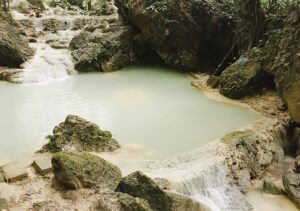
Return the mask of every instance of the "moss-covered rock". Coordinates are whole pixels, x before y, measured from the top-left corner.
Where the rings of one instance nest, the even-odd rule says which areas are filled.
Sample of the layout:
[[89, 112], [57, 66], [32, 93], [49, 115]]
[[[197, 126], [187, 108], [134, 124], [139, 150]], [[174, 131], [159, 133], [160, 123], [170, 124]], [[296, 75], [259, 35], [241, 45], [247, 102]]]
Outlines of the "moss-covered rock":
[[52, 163], [55, 181], [64, 188], [74, 190], [74, 189], [85, 188], [98, 187], [102, 188], [115, 189], [122, 177], [120, 169], [107, 161], [99, 157], [85, 152], [81, 153], [76, 153], [60, 152], [55, 154], [52, 158]]
[[146, 200], [139, 198], [131, 196], [125, 193], [116, 192], [112, 191], [106, 191], [104, 192], [100, 192], [98, 195], [97, 200], [92, 207], [92, 210], [103, 211], [153, 211], [149, 204]]
[[197, 70], [201, 68], [207, 69], [212, 66], [216, 67], [222, 60], [231, 47], [232, 43], [231, 36], [233, 26], [231, 16], [228, 8], [232, 6], [229, 1], [185, 0], [151, 0], [143, 1], [121, 0], [116, 0], [116, 4], [119, 12], [125, 21], [135, 26], [142, 34], [144, 38], [162, 59], [166, 63], [180, 68]]
[[300, 21], [299, 17], [300, 13], [300, 7], [296, 8], [291, 11], [288, 17], [284, 19], [286, 21], [281, 21], [275, 20], [271, 22], [269, 27], [268, 34], [268, 38], [263, 50], [264, 59], [263, 64], [265, 70], [270, 74], [274, 76], [275, 81], [277, 89], [280, 95], [286, 103], [288, 107], [290, 114], [294, 121], [300, 124], [300, 97], [299, 93], [300, 87]]
[[268, 194], [277, 195], [283, 195], [284, 193], [283, 189], [280, 187], [274, 182], [268, 179], [265, 179], [263, 182], [263, 192]]
[[112, 27], [108, 29], [103, 29], [100, 25], [98, 26], [102, 28], [95, 28], [92, 30], [89, 29], [92, 27], [87, 27], [88, 30], [81, 32], [78, 36], [74, 37], [70, 44], [70, 49], [72, 53], [73, 60], [75, 64], [75, 68], [79, 71], [101, 71], [105, 72], [117, 70], [127, 66], [138, 64], [134, 49], [133, 36], [131, 28], [127, 26], [119, 27]]
[[202, 206], [197, 202], [196, 202], [187, 196], [171, 192], [164, 191], [150, 178], [140, 172], [135, 172], [127, 176], [122, 179], [117, 188], [117, 191], [123, 192], [128, 194], [132, 196], [142, 198], [148, 201], [152, 209], [156, 211], [162, 211], [160, 210], [169, 211], [182, 211], [180, 210], [188, 211], [201, 210]]
[[10, 15], [1, 11], [0, 12], [0, 65], [2, 65], [10, 67], [18, 67], [32, 56], [34, 52], [29, 46], [28, 42], [25, 38], [21, 36], [24, 33], [17, 28], [17, 24]]
[[171, 201], [167, 194], [162, 190], [159, 187], [153, 180], [145, 175], [141, 172], [135, 172], [123, 178], [119, 184], [116, 190], [133, 196], [143, 198], [147, 200], [152, 208], [155, 210], [168, 210], [171, 204]]
[[48, 136], [49, 142], [44, 146], [40, 152], [44, 152], [49, 151], [49, 152], [70, 151], [94, 151], [99, 152], [114, 151], [120, 147], [117, 141], [113, 139], [111, 133], [108, 131], [103, 131], [95, 124], [88, 121], [77, 116], [72, 115], [68, 115], [65, 121], [56, 126], [53, 131], [53, 135]]
[[261, 50], [258, 48], [253, 48], [240, 57], [240, 59], [230, 66], [225, 70], [223, 72], [220, 79], [220, 91], [224, 96], [235, 99], [238, 99], [246, 96], [252, 94], [263, 86], [266, 81], [266, 75], [262, 68], [261, 63]]
[[127, 194], [122, 193], [118, 193], [118, 201], [120, 204], [121, 210], [126, 211], [153, 211], [153, 209], [152, 209], [147, 201], [141, 198], [136, 197], [136, 198], [131, 196]]

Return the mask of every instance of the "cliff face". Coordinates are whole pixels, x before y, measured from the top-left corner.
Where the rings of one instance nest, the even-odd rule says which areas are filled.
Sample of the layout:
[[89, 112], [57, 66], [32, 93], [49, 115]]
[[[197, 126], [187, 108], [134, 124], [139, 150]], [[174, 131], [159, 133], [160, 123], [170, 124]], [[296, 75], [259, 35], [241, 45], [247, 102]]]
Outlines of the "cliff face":
[[154, 1], [156, 0], [141, 1], [117, 0], [116, 4], [119, 9], [120, 14], [126, 23], [132, 24], [143, 36], [146, 42], [152, 47], [165, 63], [175, 67], [193, 70], [207, 70], [217, 66], [221, 61], [226, 53], [230, 50], [232, 43], [232, 32], [233, 22], [229, 11], [231, 5], [224, 3], [220, 3], [217, 1], [205, 1], [187, 0], [183, 1], [173, 0]]
[[0, 11], [0, 65], [2, 65], [12, 67], [19, 67], [19, 66], [33, 55], [33, 50], [29, 47], [28, 42], [28, 41], [21, 36], [22, 32], [17, 28], [17, 24], [12, 18], [9, 14]]
[[277, 23], [271, 23], [274, 27], [269, 30], [269, 35], [266, 44], [263, 49], [264, 51], [264, 68], [268, 74], [273, 75], [276, 86], [280, 95], [286, 103], [290, 112], [291, 117], [298, 123], [300, 123], [300, 96], [299, 92], [300, 88], [300, 7], [293, 10], [285, 20], [285, 21], [279, 24]]

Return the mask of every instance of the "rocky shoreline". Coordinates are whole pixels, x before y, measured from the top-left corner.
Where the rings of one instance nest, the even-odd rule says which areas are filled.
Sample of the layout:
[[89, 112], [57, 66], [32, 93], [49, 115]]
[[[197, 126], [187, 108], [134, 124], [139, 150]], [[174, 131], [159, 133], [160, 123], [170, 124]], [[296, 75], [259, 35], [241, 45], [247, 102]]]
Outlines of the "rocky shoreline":
[[[89, 5], [79, 1], [55, 2], [54, 17], [20, 19], [17, 23], [8, 13], [0, 11], [0, 34], [3, 38], [0, 42], [0, 65], [7, 66], [0, 69], [0, 79], [15, 82], [21, 82], [27, 72], [20, 68], [24, 61], [29, 67], [39, 53], [35, 54], [29, 42], [44, 45], [37, 51], [45, 49], [45, 45], [59, 51], [63, 55], [72, 56], [72, 62], [60, 61], [66, 77], [74, 68], [78, 71], [115, 71], [127, 66], [143, 63], [147, 57], [158, 57], [165, 63], [177, 68], [188, 70], [204, 69], [211, 74], [190, 73], [193, 79], [192, 85], [205, 91], [208, 97], [218, 100], [250, 107], [260, 113], [264, 119], [229, 134], [210, 144], [170, 160], [156, 161], [147, 161], [139, 165], [142, 172], [132, 172], [128, 175], [122, 175], [121, 170], [113, 164], [88, 152], [113, 152], [120, 147], [109, 132], [100, 130], [98, 126], [76, 116], [68, 116], [65, 122], [56, 127], [52, 135], [47, 138], [51, 141], [40, 151], [54, 153], [51, 159], [52, 172], [39, 176], [32, 167], [26, 166], [25, 179], [8, 185], [0, 172], [0, 198], [0, 209], [21, 210], [116, 210], [130, 211], [157, 210], [175, 211], [213, 210], [217, 207], [222, 210], [252, 210], [252, 206], [246, 201], [244, 196], [251, 188], [256, 181], [265, 179], [265, 172], [277, 164], [284, 162], [284, 156], [296, 157], [294, 167], [285, 171], [280, 179], [281, 188], [271, 182], [265, 182], [261, 189], [272, 194], [286, 194], [299, 208], [300, 204], [299, 193], [300, 189], [299, 180], [299, 145], [300, 134], [298, 126], [299, 122], [299, 58], [299, 23], [299, 8], [294, 9], [288, 16], [286, 20], [276, 24], [269, 22], [267, 36], [254, 35], [263, 40], [263, 44], [253, 41], [249, 48], [237, 53], [239, 58], [234, 60], [232, 54], [219, 64], [227, 52], [235, 51], [232, 46], [235, 29], [234, 11], [230, 11], [231, 5], [224, 5], [215, 0], [213, 5], [205, 1], [189, 0], [180, 5], [173, 1], [162, 1], [158, 3], [153, 0], [138, 2], [116, 0], [120, 20], [116, 13], [116, 9], [111, 1], [105, 2], [105, 6]], [[73, 32], [62, 42], [62, 36], [58, 36], [60, 30]], [[25, 6], [21, 4], [15, 7], [19, 13], [30, 2], [25, 1]], [[67, 17], [72, 17], [70, 22], [62, 20]], [[178, 11], [182, 11], [176, 17], [172, 15]], [[261, 23], [264, 15], [259, 13]], [[215, 37], [221, 32], [224, 37]], [[235, 100], [224, 99], [222, 95]], [[84, 14], [86, 7], [89, 14]], [[29, 77], [29, 82], [35, 81]]]
[[[265, 171], [274, 164], [282, 162], [284, 158], [284, 146], [288, 144], [287, 133], [286, 128], [288, 116], [288, 112], [279, 110], [274, 106], [281, 115], [274, 116], [265, 110], [257, 110], [264, 116], [262, 120], [230, 134], [212, 143], [197, 150], [167, 161], [154, 161], [144, 162], [140, 167], [142, 171], [153, 178], [159, 177], [164, 179], [154, 179], [161, 188], [166, 188], [170, 191], [180, 194], [184, 194], [188, 197], [196, 198], [194, 194], [190, 189], [186, 189], [187, 184], [194, 185], [195, 179], [200, 185], [206, 180], [205, 176], [208, 171], [217, 172], [219, 173], [211, 173], [211, 180], [218, 180], [217, 177], [222, 175], [222, 183], [226, 182], [228, 187], [236, 197], [240, 197], [239, 204], [243, 204], [239, 210], [251, 210], [251, 206], [246, 202], [241, 192], [246, 193], [250, 190], [254, 181], [262, 179]], [[18, 209], [27, 210], [60, 209], [64, 207], [75, 210], [79, 208], [83, 210], [101, 210], [101, 208], [94, 208], [104, 206], [106, 210], [118, 210], [118, 206], [123, 203], [117, 200], [120, 196], [110, 191], [106, 192], [103, 188], [86, 188], [73, 191], [65, 191], [61, 192], [61, 189], [53, 188], [53, 181], [56, 181], [55, 176], [51, 173], [44, 176], [37, 175], [31, 167], [26, 169], [29, 178], [12, 184], [0, 184], [0, 193], [8, 200], [11, 210]], [[184, 208], [173, 208], [170, 210], [187, 210], [191, 206], [190, 210], [210, 210], [206, 204], [195, 205], [197, 202], [192, 202], [193, 206], [189, 204]], [[228, 204], [219, 205], [225, 210], [229, 210], [238, 205], [236, 201], [229, 197], [224, 199]], [[261, 100], [265, 98], [256, 98], [249, 100], [249, 104], [244, 104], [244, 106], [249, 106], [260, 101], [261, 105], [268, 105], [270, 97], [267, 93], [266, 101]], [[208, 159], [209, 156], [212, 163], [201, 166], [201, 159]], [[205, 195], [208, 187], [198, 187], [199, 194], [200, 193]], [[215, 90], [207, 87], [207, 93], [216, 94]], [[115, 205], [103, 203], [108, 199], [114, 201]], [[54, 133], [63, 135], [60, 129], [55, 129]], [[201, 81], [198, 77], [198, 86], [203, 80], [203, 76]], [[76, 136], [72, 135], [72, 140], [77, 140]], [[196, 169], [191, 173], [190, 168]], [[82, 187], [82, 185], [77, 185], [74, 187]], [[85, 119], [79, 122], [85, 123]], [[186, 173], [180, 173], [183, 169]], [[92, 130], [85, 130], [89, 133]], [[59, 125], [64, 128], [64, 124]], [[196, 81], [192, 82], [195, 86]], [[218, 186], [217, 181], [214, 185]], [[81, 130], [82, 126], [77, 128]], [[71, 134], [77, 134], [72, 131]], [[194, 206], [200, 206], [197, 209]], [[73, 181], [81, 181], [77, 179]], [[74, 184], [82, 184], [77, 182]], [[85, 178], [81, 176], [78, 178]]]

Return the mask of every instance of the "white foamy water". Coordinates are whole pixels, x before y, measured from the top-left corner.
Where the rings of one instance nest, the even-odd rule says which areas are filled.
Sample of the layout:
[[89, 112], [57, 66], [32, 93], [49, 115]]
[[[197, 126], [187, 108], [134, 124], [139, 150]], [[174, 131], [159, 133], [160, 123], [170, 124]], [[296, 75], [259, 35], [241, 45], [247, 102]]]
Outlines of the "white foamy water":
[[30, 46], [34, 48], [36, 52], [35, 56], [22, 65], [23, 67], [23, 71], [20, 76], [21, 82], [26, 83], [34, 83], [47, 81], [55, 79], [59, 79], [68, 77], [70, 73], [74, 73], [74, 69], [71, 57], [67, 49], [55, 49], [44, 43], [31, 43]]
[[63, 17], [55, 17], [66, 23], [65, 30], [57, 31], [54, 35], [50, 32], [43, 32], [44, 26], [43, 21], [49, 18], [54, 18], [50, 16], [46, 16], [42, 18], [31, 18], [23, 17], [17, 14], [15, 14], [16, 19], [27, 19], [32, 21], [36, 32], [41, 34], [37, 39], [37, 43], [30, 43], [30, 47], [35, 48], [35, 55], [30, 59], [21, 65], [22, 71], [13, 77], [12, 81], [24, 83], [34, 83], [41, 82], [50, 81], [54, 79], [60, 79], [68, 77], [71, 74], [75, 73], [74, 67], [70, 53], [67, 49], [53, 49], [50, 45], [46, 43], [46, 38], [52, 37], [59, 42], [62, 41], [69, 43], [74, 36], [79, 32], [77, 31], [72, 31], [72, 30], [76, 17], [69, 16]]

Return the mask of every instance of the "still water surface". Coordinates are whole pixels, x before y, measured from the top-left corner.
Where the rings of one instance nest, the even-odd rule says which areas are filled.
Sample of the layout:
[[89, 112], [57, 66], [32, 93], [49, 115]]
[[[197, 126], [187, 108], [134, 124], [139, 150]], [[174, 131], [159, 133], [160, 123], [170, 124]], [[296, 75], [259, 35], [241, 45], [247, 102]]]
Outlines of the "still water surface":
[[63, 80], [56, 80], [48, 83], [30, 84], [11, 84], [4, 82], [0, 82], [0, 159], [8, 158], [12, 159], [29, 154], [39, 149], [44, 143], [44, 137], [52, 132], [53, 127], [63, 121], [68, 114], [78, 115], [96, 123], [104, 130], [110, 130], [115, 138], [119, 141], [123, 148], [133, 154], [143, 153], [143, 158], [169, 158], [175, 155], [195, 149], [233, 130], [248, 124], [260, 118], [257, 114], [241, 107], [217, 102], [207, 98], [202, 92], [190, 85], [190, 78], [184, 74], [163, 68], [145, 67], [132, 67], [116, 72], [103, 74], [99, 73], [79, 74]]

